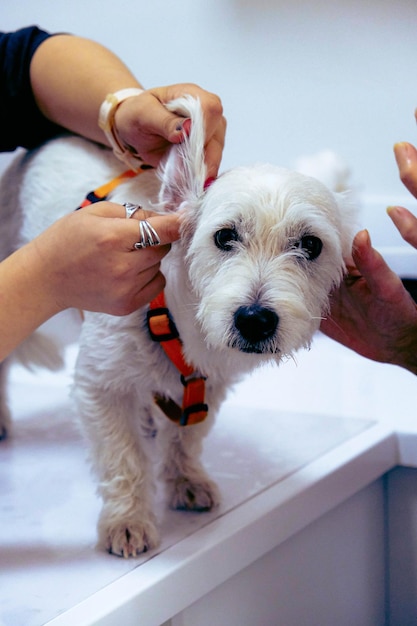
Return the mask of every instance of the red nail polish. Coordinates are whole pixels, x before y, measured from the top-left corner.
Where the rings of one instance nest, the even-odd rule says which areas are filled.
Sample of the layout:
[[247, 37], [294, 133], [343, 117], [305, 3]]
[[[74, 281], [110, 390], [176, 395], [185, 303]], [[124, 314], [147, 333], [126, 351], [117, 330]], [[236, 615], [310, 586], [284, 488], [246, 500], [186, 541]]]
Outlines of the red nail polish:
[[204, 186], [204, 190], [205, 190], [215, 181], [215, 177], [210, 177], [205, 181]]

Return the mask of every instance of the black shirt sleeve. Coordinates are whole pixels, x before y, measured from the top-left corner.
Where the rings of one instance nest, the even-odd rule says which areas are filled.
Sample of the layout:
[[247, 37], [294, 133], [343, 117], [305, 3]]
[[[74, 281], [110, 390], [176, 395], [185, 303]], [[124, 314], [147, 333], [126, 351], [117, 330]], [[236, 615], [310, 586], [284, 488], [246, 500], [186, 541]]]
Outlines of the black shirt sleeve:
[[51, 35], [35, 26], [31, 26], [11, 33], [0, 33], [0, 151], [13, 151], [16, 147], [34, 148], [48, 139], [62, 132], [62, 128], [47, 120], [38, 109], [32, 92], [30, 80], [30, 65], [33, 55], [40, 44]]

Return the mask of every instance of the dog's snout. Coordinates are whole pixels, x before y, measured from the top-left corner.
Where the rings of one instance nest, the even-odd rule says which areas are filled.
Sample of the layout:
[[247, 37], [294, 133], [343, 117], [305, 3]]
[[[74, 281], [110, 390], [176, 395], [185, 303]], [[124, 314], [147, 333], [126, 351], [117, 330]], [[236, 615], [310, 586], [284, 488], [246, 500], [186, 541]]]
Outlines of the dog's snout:
[[242, 306], [235, 312], [234, 319], [235, 326], [243, 338], [247, 341], [253, 344], [271, 338], [274, 334], [278, 325], [279, 318], [275, 312], [257, 304], [249, 306]]

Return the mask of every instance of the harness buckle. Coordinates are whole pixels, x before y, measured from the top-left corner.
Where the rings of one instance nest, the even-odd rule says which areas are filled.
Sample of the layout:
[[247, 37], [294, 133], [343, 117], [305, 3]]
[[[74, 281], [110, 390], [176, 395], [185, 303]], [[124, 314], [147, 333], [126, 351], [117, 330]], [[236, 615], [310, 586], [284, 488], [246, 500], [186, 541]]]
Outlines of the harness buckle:
[[184, 387], [186, 387], [191, 383], [195, 381], [203, 381], [207, 380], [207, 377], [201, 375], [196, 373], [197, 372], [193, 372], [188, 376], [184, 376], [186, 375], [181, 374], [180, 379]]
[[151, 339], [156, 342], [166, 342], [179, 337], [179, 334], [175, 324], [167, 308], [161, 308], [150, 309], [147, 313], [147, 324]]
[[193, 425], [204, 421], [207, 416], [208, 409], [208, 405], [204, 403], [196, 404], [191, 406], [183, 408], [183, 409], [179, 423], [179, 426]]
[[205, 402], [205, 378], [201, 376], [196, 376], [195, 373], [187, 377], [181, 376], [181, 381], [184, 386], [184, 391], [182, 412], [179, 424], [181, 426], [199, 423], [204, 420], [207, 415], [208, 410], [208, 406]]

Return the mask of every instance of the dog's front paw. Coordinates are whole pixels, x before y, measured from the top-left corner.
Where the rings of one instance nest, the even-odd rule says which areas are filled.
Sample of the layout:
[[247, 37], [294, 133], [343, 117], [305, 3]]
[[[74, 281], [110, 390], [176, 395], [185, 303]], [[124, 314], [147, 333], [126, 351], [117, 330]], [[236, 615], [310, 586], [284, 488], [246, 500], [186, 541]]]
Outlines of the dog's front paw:
[[202, 480], [192, 480], [187, 477], [181, 476], [171, 483], [172, 494], [171, 497], [171, 507], [175, 509], [195, 511], [208, 511], [217, 506], [220, 501], [220, 495], [216, 484], [207, 478]]
[[152, 521], [122, 521], [118, 523], [107, 524], [102, 519], [99, 524], [99, 544], [110, 553], [124, 558], [135, 557], [143, 553], [156, 547], [159, 543], [159, 535], [155, 525]]

